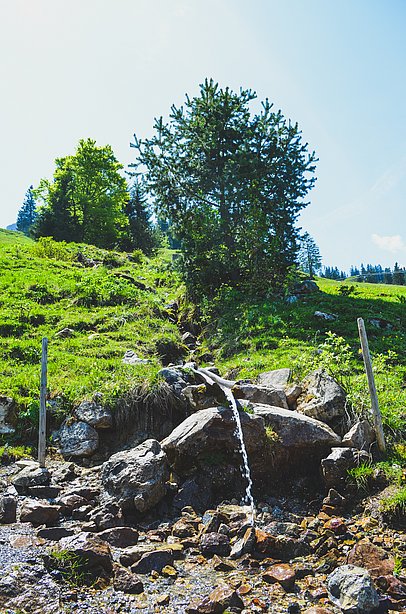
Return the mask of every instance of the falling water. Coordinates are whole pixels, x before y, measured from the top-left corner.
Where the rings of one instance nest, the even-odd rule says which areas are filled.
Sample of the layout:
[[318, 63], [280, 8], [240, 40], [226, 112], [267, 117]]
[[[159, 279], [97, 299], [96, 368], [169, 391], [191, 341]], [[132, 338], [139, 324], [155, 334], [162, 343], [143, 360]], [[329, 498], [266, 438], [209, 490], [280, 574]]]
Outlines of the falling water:
[[233, 394], [231, 388], [234, 382], [225, 380], [205, 369], [198, 368], [197, 372], [213, 382], [217, 383], [223, 391], [227, 399], [232, 410], [236, 425], [236, 433], [240, 443], [240, 450], [243, 460], [243, 475], [247, 480], [247, 485], [245, 495], [245, 503], [247, 503], [250, 509], [250, 524], [254, 526], [254, 500], [252, 494], [252, 480], [248, 460], [247, 450], [245, 446], [242, 428], [241, 421], [236, 402]]

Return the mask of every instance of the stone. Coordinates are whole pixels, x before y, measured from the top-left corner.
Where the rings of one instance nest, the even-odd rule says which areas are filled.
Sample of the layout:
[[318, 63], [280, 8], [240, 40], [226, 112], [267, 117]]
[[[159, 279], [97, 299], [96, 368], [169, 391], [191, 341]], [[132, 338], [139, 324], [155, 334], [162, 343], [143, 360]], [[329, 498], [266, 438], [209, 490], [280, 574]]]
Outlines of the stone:
[[112, 557], [109, 545], [97, 536], [91, 533], [81, 532], [82, 533], [60, 539], [58, 549], [65, 550], [79, 556], [85, 563], [88, 570], [95, 571], [100, 569], [108, 573], [112, 572]]
[[93, 506], [89, 505], [82, 505], [84, 506], [76, 507], [72, 512], [72, 519], [74, 520], [81, 521], [85, 521], [89, 520], [89, 515], [93, 508]]
[[378, 594], [373, 584], [370, 574], [363, 568], [352, 565], [343, 565], [334, 570], [328, 577], [327, 586], [330, 600], [336, 605], [345, 613], [368, 613], [378, 607], [379, 601]]
[[297, 406], [297, 401], [301, 394], [302, 394], [303, 390], [301, 386], [297, 384], [295, 384], [290, 387], [286, 389], [285, 394], [286, 392], [286, 398], [288, 405], [289, 409], [294, 410], [296, 410]]
[[273, 583], [278, 582], [287, 592], [291, 592], [294, 588], [295, 582], [296, 577], [294, 568], [289, 565], [284, 563], [280, 563], [272, 566], [267, 569], [262, 576], [263, 580], [269, 583]]
[[290, 379], [291, 375], [291, 370], [288, 368], [283, 368], [274, 370], [258, 374], [257, 383], [262, 386], [273, 388], [284, 389], [287, 385]]
[[13, 399], [9, 397], [4, 396], [0, 396], [0, 435], [9, 435], [15, 432], [15, 428], [11, 425], [14, 423], [16, 418], [15, 413], [15, 403]]
[[0, 496], [0, 524], [12, 524], [16, 522], [17, 500], [16, 496], [7, 493]]
[[235, 559], [239, 558], [244, 554], [252, 552], [255, 546], [256, 540], [255, 527], [248, 527], [245, 532], [244, 535], [233, 544], [231, 549], [230, 556], [231, 559]]
[[257, 403], [267, 405], [288, 409], [288, 406], [285, 392], [278, 388], [261, 386], [253, 384], [244, 384], [237, 384], [231, 388], [236, 399], [242, 399], [247, 400], [253, 403]]
[[62, 425], [58, 432], [54, 436], [55, 441], [59, 444], [61, 454], [65, 457], [89, 457], [98, 449], [99, 443], [99, 437], [97, 431], [90, 425], [82, 421], [77, 421], [73, 422], [68, 418]]
[[327, 609], [323, 607], [317, 606], [313, 606], [315, 607], [311, 607], [305, 610], [303, 614], [333, 614], [332, 610]]
[[302, 295], [306, 295], [316, 293], [314, 292], [319, 292], [319, 287], [318, 289], [317, 283], [311, 280], [303, 280], [305, 281], [295, 283], [294, 288], [293, 287], [294, 294]]
[[35, 614], [54, 614], [60, 611], [60, 590], [58, 585], [47, 572], [42, 564], [31, 564], [23, 562], [16, 565], [11, 565], [3, 568], [0, 578], [0, 611], [5, 612], [29, 612]]
[[147, 359], [143, 359], [138, 356], [133, 350], [127, 350], [124, 355], [122, 362], [125, 364], [146, 364], [149, 362]]
[[177, 396], [180, 396], [183, 390], [188, 384], [186, 377], [184, 373], [181, 369], [174, 367], [167, 367], [162, 369], [158, 372], [158, 376], [162, 377], [167, 383], [171, 388]]
[[346, 394], [342, 388], [324, 369], [319, 369], [308, 375], [301, 384], [303, 392], [298, 401], [297, 410], [306, 415], [322, 421], [328, 424], [332, 424], [340, 420], [345, 416], [346, 402]]
[[315, 311], [314, 314], [314, 316], [320, 319], [322, 319], [326, 321], [334, 321], [338, 319], [338, 316], [334, 314], [327, 313], [319, 311]]
[[145, 512], [153, 508], [166, 494], [166, 483], [169, 478], [169, 466], [167, 457], [159, 442], [153, 439], [149, 439], [132, 449], [114, 454], [102, 465], [101, 478], [104, 489], [111, 499], [115, 501], [123, 510]]
[[56, 505], [52, 505], [47, 502], [32, 500], [27, 500], [23, 502], [20, 512], [20, 522], [30, 522], [35, 526], [44, 524], [48, 526], [54, 525], [59, 519], [60, 513], [60, 508]]
[[141, 579], [138, 575], [119, 565], [115, 563], [114, 568], [114, 574], [113, 585], [115, 590], [123, 592], [127, 594], [138, 594], [142, 593], [144, 589], [143, 584]]
[[197, 339], [196, 338], [193, 334], [189, 332], [186, 332], [182, 335], [181, 340], [184, 345], [190, 349], [194, 349], [196, 346]]
[[394, 328], [394, 324], [384, 319], [377, 317], [373, 317], [375, 318], [371, 318], [367, 321], [376, 328], [383, 330], [391, 330]]
[[74, 509], [75, 509], [87, 504], [87, 499], [77, 494], [67, 494], [61, 497], [56, 500], [56, 503], [61, 507], [61, 513], [67, 516], [71, 515]]
[[243, 609], [244, 604], [241, 598], [235, 590], [230, 585], [220, 585], [200, 602], [197, 601], [189, 605], [186, 609], [186, 614], [221, 614], [226, 611], [239, 611]]
[[185, 518], [181, 518], [175, 522], [172, 528], [172, 535], [180, 538], [184, 538], [193, 537], [197, 532], [196, 522], [192, 522]]
[[70, 328], [66, 327], [55, 333], [55, 337], [64, 338], [69, 338], [73, 336], [74, 334], [74, 330]]
[[326, 505], [334, 507], [340, 508], [344, 507], [346, 503], [346, 499], [339, 493], [333, 488], [330, 488], [327, 495], [328, 496], [323, 499], [323, 504]]
[[96, 429], [108, 429], [112, 427], [113, 423], [112, 415], [109, 409], [106, 408], [94, 401], [82, 401], [78, 407], [74, 410], [74, 414], [78, 420], [84, 422], [92, 427]]
[[228, 556], [230, 552], [230, 538], [226, 535], [213, 532], [210, 532], [203, 535], [200, 540], [200, 548], [201, 552], [204, 556], [209, 557], [214, 555], [223, 556]]
[[105, 530], [98, 533], [98, 537], [103, 540], [107, 542], [112, 546], [120, 548], [123, 548], [134, 545], [138, 542], [139, 534], [137, 530], [131, 527], [121, 526], [123, 527], [113, 527]]
[[329, 456], [321, 460], [321, 469], [323, 478], [326, 486], [330, 488], [344, 485], [347, 475], [348, 470], [370, 460], [369, 454], [364, 451], [360, 451], [354, 448], [335, 447], [331, 452]]
[[41, 468], [34, 465], [30, 465], [21, 470], [11, 481], [19, 494], [27, 494], [29, 486], [30, 487], [41, 485], [48, 485], [51, 478], [50, 472], [45, 468]]
[[28, 494], [30, 497], [34, 497], [42, 499], [55, 499], [60, 494], [61, 488], [57, 486], [49, 485], [41, 485], [35, 486], [28, 487]]
[[174, 555], [171, 549], [161, 549], [143, 554], [140, 559], [131, 565], [131, 570], [133, 573], [148, 574], [154, 571], [161, 572], [164, 567], [168, 565], [172, 565], [174, 560]]
[[373, 428], [367, 420], [363, 420], [355, 423], [348, 432], [342, 437], [342, 445], [361, 450], [370, 451], [370, 446], [375, 440], [375, 432]]
[[372, 543], [367, 539], [362, 539], [357, 543], [349, 553], [347, 559], [347, 563], [363, 568], [369, 571], [372, 578], [393, 574], [395, 562], [393, 558], [382, 548]]
[[74, 530], [62, 527], [55, 526], [57, 527], [52, 527], [42, 528], [37, 530], [37, 537], [51, 541], [58, 541], [64, 537], [68, 537], [74, 534]]
[[216, 386], [209, 386], [205, 384], [200, 384], [198, 385], [189, 385], [182, 389], [182, 395], [192, 410], [197, 411], [215, 406], [219, 404], [219, 399], [213, 391]]

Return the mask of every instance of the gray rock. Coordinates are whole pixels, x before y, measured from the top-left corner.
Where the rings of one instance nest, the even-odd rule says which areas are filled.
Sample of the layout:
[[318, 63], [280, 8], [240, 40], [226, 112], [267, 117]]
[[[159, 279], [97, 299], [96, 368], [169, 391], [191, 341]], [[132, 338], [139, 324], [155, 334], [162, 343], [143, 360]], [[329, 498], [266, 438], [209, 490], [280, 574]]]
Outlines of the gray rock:
[[303, 392], [298, 401], [297, 410], [306, 415], [330, 424], [344, 417], [346, 405], [346, 394], [339, 384], [323, 369], [319, 369], [309, 375], [301, 384]]
[[219, 403], [218, 397], [213, 393], [214, 386], [209, 386], [205, 384], [198, 385], [189, 385], [182, 389], [182, 395], [185, 399], [192, 410], [197, 411], [218, 405]]
[[55, 332], [55, 337], [64, 338], [69, 338], [73, 336], [74, 334], [74, 330], [67, 327], [64, 328], [56, 333]]
[[60, 450], [64, 457], [87, 457], [92, 455], [98, 449], [99, 443], [99, 437], [97, 432], [93, 427], [86, 423], [81, 421], [77, 422], [72, 422], [68, 419], [63, 424], [58, 432], [54, 436], [55, 441], [59, 442]]
[[112, 557], [109, 545], [105, 541], [101, 540], [98, 536], [90, 533], [83, 532], [76, 535], [64, 538], [59, 541], [58, 549], [67, 551], [77, 555], [86, 563], [86, 567], [90, 570], [101, 568], [108, 572], [112, 572]]
[[378, 593], [374, 587], [370, 574], [363, 568], [352, 565], [344, 565], [334, 570], [328, 578], [327, 586], [330, 600], [336, 605], [345, 613], [350, 614], [366, 614], [378, 607], [379, 603]]
[[41, 468], [36, 465], [30, 465], [21, 470], [12, 480], [12, 483], [20, 494], [24, 494], [28, 492], [28, 488], [41, 485], [48, 485], [51, 478], [49, 471], [45, 468]]
[[9, 423], [14, 421], [15, 404], [12, 398], [0, 396], [0, 434], [3, 435], [14, 433], [15, 431], [14, 427]]
[[140, 512], [145, 512], [154, 507], [166, 494], [166, 483], [169, 478], [169, 466], [167, 457], [157, 440], [149, 439], [131, 450], [119, 452], [110, 457], [103, 465], [101, 473], [101, 478], [103, 486], [108, 495], [124, 510], [136, 510]]
[[337, 487], [344, 484], [349, 469], [359, 466], [363, 462], [368, 462], [370, 458], [369, 454], [364, 451], [360, 451], [354, 448], [335, 447], [332, 451], [329, 456], [321, 460], [321, 465], [322, 475], [325, 483], [328, 488]]
[[158, 375], [162, 377], [179, 397], [182, 391], [188, 384], [185, 378], [185, 374], [179, 368], [173, 367], [168, 367], [160, 370]]
[[32, 486], [28, 487], [28, 494], [30, 497], [34, 497], [42, 499], [54, 499], [59, 495], [61, 488], [57, 486], [47, 485], [40, 485], [36, 486]]
[[304, 280], [304, 281], [296, 283], [293, 289], [293, 290], [295, 294], [304, 295], [312, 294], [319, 291], [319, 289], [316, 282], [315, 282], [311, 280]]
[[365, 450], [369, 451], [371, 445], [375, 440], [375, 432], [373, 428], [367, 420], [363, 420], [354, 424], [348, 433], [345, 434], [342, 440], [342, 445], [354, 448], [361, 450]]
[[254, 415], [259, 416], [263, 419], [266, 426], [271, 426], [278, 437], [281, 444], [284, 448], [294, 450], [306, 450], [310, 453], [315, 450], [339, 445], [341, 441], [340, 437], [327, 425], [319, 421], [298, 412], [277, 407], [272, 407], [264, 405], [253, 404]]
[[20, 512], [20, 522], [31, 522], [34, 526], [38, 526], [44, 524], [48, 526], [54, 525], [59, 520], [60, 510], [59, 506], [50, 504], [44, 501], [28, 500], [23, 502]]
[[98, 537], [103, 540], [108, 542], [111, 546], [122, 548], [135, 545], [137, 543], [139, 535], [138, 531], [133, 528], [129, 527], [121, 526], [123, 527], [116, 527], [110, 528], [98, 533]]
[[142, 593], [144, 589], [143, 584], [140, 578], [136, 574], [117, 564], [114, 567], [114, 575], [113, 586], [116, 591], [121, 591], [127, 594], [138, 594]]
[[139, 357], [138, 356], [133, 350], [127, 350], [124, 355], [122, 362], [125, 364], [146, 364], [149, 362], [147, 359], [143, 359]]
[[23, 562], [16, 565], [12, 565], [2, 569], [2, 573], [0, 577], [0, 610], [10, 612], [29, 612], [35, 614], [54, 614], [60, 611], [60, 590], [58, 586], [46, 571], [43, 565], [36, 564], [34, 565]]
[[334, 321], [338, 319], [338, 316], [334, 314], [327, 313], [319, 311], [315, 311], [314, 314], [314, 316], [320, 319], [322, 319], [326, 321]]
[[294, 384], [286, 390], [286, 397], [289, 409], [291, 409], [295, 410], [297, 407], [297, 401], [303, 391], [302, 387], [296, 384]]
[[143, 554], [140, 559], [131, 566], [131, 571], [136, 574], [148, 574], [155, 570], [159, 572], [167, 565], [172, 565], [174, 560], [174, 555], [172, 550], [168, 549], [168, 550], [161, 549]]
[[74, 529], [70, 529], [62, 527], [58, 526], [54, 527], [41, 528], [37, 530], [37, 537], [51, 541], [58, 541], [63, 538], [68, 537], [74, 534]]
[[222, 556], [228, 556], [230, 552], [230, 538], [226, 535], [214, 532], [209, 532], [204, 534], [201, 538], [200, 543], [200, 550], [204, 556], [211, 556], [215, 555]]
[[94, 401], [84, 401], [74, 410], [74, 414], [78, 420], [83, 422], [97, 429], [102, 429], [111, 428], [113, 423], [111, 411]]
[[251, 402], [269, 405], [288, 409], [285, 391], [277, 388], [261, 386], [252, 384], [237, 384], [232, 388], [235, 398], [247, 400]]
[[258, 375], [257, 382], [260, 386], [275, 388], [284, 389], [287, 385], [291, 376], [291, 370], [288, 368], [282, 368], [280, 369], [274, 370], [267, 372], [261, 373]]
[[14, 495], [10, 494], [5, 494], [0, 497], [0, 524], [11, 524], [16, 522], [17, 499]]

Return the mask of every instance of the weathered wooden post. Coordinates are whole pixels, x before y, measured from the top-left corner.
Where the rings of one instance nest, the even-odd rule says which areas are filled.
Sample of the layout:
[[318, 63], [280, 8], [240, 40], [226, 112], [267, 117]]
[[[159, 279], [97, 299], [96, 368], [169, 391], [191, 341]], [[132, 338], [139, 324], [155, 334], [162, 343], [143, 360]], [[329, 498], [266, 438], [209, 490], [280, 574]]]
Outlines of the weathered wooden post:
[[370, 395], [373, 418], [378, 448], [383, 454], [386, 449], [385, 441], [382, 424], [382, 421], [375, 384], [368, 342], [364, 322], [362, 318], [358, 318], [357, 321], [361, 346]]
[[47, 361], [48, 339], [44, 337], [42, 341], [41, 377], [40, 390], [40, 400], [39, 423], [38, 448], [38, 460], [40, 467], [45, 467], [46, 441], [46, 411], [47, 389]]

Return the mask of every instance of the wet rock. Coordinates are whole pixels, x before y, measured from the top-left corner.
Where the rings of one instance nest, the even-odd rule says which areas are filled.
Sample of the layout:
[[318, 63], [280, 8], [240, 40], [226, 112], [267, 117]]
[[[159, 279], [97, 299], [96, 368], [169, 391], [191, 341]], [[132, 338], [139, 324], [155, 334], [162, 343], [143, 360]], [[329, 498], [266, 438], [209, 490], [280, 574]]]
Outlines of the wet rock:
[[30, 522], [35, 526], [43, 524], [50, 526], [54, 524], [59, 520], [60, 512], [59, 506], [48, 504], [50, 503], [31, 500], [27, 500], [23, 502], [20, 512], [20, 522]]
[[355, 448], [359, 450], [365, 450], [369, 452], [371, 444], [375, 441], [375, 432], [373, 428], [368, 421], [364, 420], [354, 424], [350, 430], [343, 436], [342, 443], [343, 446], [347, 446], [351, 448]]
[[6, 493], [0, 497], [0, 524], [11, 524], [16, 522], [17, 499], [14, 495]]
[[115, 590], [123, 592], [127, 594], [139, 594], [143, 592], [144, 588], [141, 578], [127, 569], [115, 563], [114, 568], [114, 574], [113, 585]]
[[235, 559], [239, 558], [244, 554], [252, 552], [255, 546], [256, 542], [255, 527], [250, 527], [245, 531], [244, 535], [233, 544], [231, 549], [230, 556], [231, 559]]
[[345, 416], [346, 398], [346, 394], [340, 385], [323, 369], [319, 369], [309, 375], [301, 384], [303, 392], [298, 401], [297, 409], [299, 412], [328, 424], [334, 424]]
[[348, 555], [347, 559], [347, 563], [363, 568], [369, 571], [372, 577], [375, 578], [392, 574], [394, 569], [394, 559], [382, 548], [372, 543], [367, 539], [363, 539], [355, 545]]
[[71, 418], [64, 422], [59, 430], [55, 433], [54, 438], [59, 445], [61, 453], [64, 457], [89, 457], [98, 449], [99, 443], [99, 437], [97, 432], [93, 427], [86, 423], [81, 421], [75, 422], [71, 422]]
[[110, 410], [97, 403], [94, 401], [84, 401], [74, 410], [74, 414], [78, 420], [86, 423], [96, 429], [107, 429], [112, 427], [112, 416]]
[[326, 529], [326, 530], [331, 531], [336, 535], [342, 535], [346, 533], [347, 531], [347, 527], [345, 521], [341, 518], [334, 517], [325, 522], [324, 526], [322, 527]]
[[323, 504], [334, 507], [335, 508], [340, 508], [344, 507], [346, 503], [346, 499], [339, 493], [333, 488], [330, 488], [328, 492], [327, 497], [323, 499]]
[[192, 478], [187, 479], [182, 483], [172, 502], [172, 505], [175, 509], [180, 510], [187, 506], [191, 506], [196, 510], [206, 510], [212, 499], [212, 488], [210, 483], [201, 475], [198, 475]]
[[370, 575], [365, 569], [352, 565], [344, 565], [339, 567], [329, 575], [327, 584], [329, 597], [334, 604], [341, 608], [344, 613], [368, 613], [379, 606], [379, 598]]
[[123, 510], [145, 512], [154, 507], [166, 494], [166, 483], [169, 478], [169, 466], [166, 454], [156, 440], [150, 439], [130, 450], [116, 453], [107, 461], [103, 464], [101, 475], [102, 484], [108, 494]]
[[52, 527], [42, 528], [37, 530], [37, 537], [51, 541], [58, 541], [64, 537], [68, 537], [74, 534], [74, 529], [65, 528], [56, 526], [57, 527]]
[[275, 388], [284, 389], [287, 385], [291, 376], [291, 370], [288, 368], [283, 368], [274, 370], [258, 374], [257, 383], [261, 386]]
[[368, 462], [370, 458], [368, 453], [364, 451], [360, 451], [354, 448], [335, 447], [332, 451], [329, 456], [321, 460], [321, 470], [324, 481], [327, 487], [336, 487], [344, 484], [346, 479], [348, 470], [360, 465], [363, 462]]
[[60, 611], [60, 590], [57, 584], [46, 571], [43, 565], [35, 564], [20, 563], [3, 569], [0, 578], [0, 607], [1, 611], [13, 612], [29, 612], [35, 614], [53, 614]]
[[168, 565], [172, 565], [174, 560], [174, 555], [171, 549], [161, 549], [143, 554], [139, 560], [132, 564], [131, 569], [132, 573], [148, 574], [154, 571], [161, 572], [164, 567]]
[[12, 483], [19, 494], [25, 494], [28, 492], [28, 488], [39, 485], [48, 485], [51, 478], [50, 472], [45, 468], [41, 468], [35, 465], [30, 465], [21, 470], [12, 480]]
[[264, 555], [271, 556], [275, 549], [276, 538], [272, 535], [258, 528], [255, 529], [256, 539], [256, 551]]
[[211, 532], [213, 533], [206, 533], [201, 537], [200, 542], [200, 549], [202, 554], [209, 557], [213, 555], [224, 556], [228, 556], [230, 552], [230, 540], [228, 536], [222, 534]]
[[240, 611], [244, 606], [242, 599], [232, 587], [227, 585], [220, 585], [207, 597], [203, 599], [200, 603], [196, 602], [194, 604], [190, 604], [186, 609], [186, 614], [221, 614], [227, 610], [236, 611]]
[[138, 541], [139, 536], [139, 532], [135, 529], [130, 527], [120, 526], [122, 527], [115, 527], [107, 529], [98, 533], [98, 537], [111, 545], [115, 547], [122, 548], [135, 545]]
[[232, 390], [236, 399], [243, 399], [255, 403], [288, 409], [288, 406], [285, 392], [278, 388], [266, 387], [253, 384], [236, 384]]
[[185, 399], [193, 411], [197, 411], [215, 406], [225, 401], [221, 396], [225, 396], [218, 393], [216, 394], [216, 386], [209, 386], [205, 384], [200, 384], [198, 385], [189, 385], [182, 389], [182, 395]]
[[81, 558], [85, 563], [87, 568], [91, 571], [103, 570], [109, 574], [112, 570], [112, 558], [110, 548], [108, 544], [96, 535], [89, 533], [83, 532], [76, 535], [64, 538], [59, 541], [59, 550], [65, 550], [74, 554]]
[[288, 592], [292, 591], [294, 587], [295, 583], [296, 576], [294, 568], [287, 564], [280, 563], [272, 566], [267, 569], [262, 576], [263, 580], [269, 583], [273, 583], [277, 582]]

